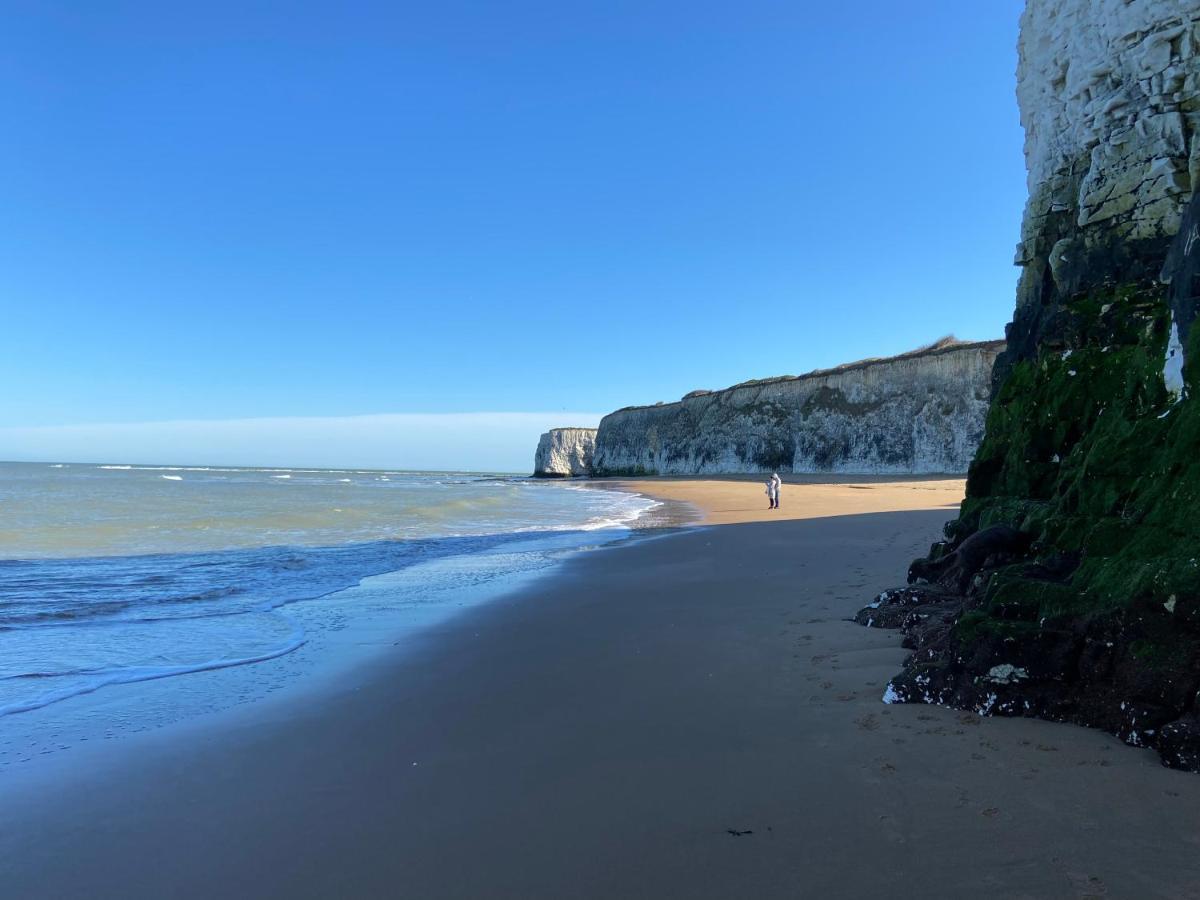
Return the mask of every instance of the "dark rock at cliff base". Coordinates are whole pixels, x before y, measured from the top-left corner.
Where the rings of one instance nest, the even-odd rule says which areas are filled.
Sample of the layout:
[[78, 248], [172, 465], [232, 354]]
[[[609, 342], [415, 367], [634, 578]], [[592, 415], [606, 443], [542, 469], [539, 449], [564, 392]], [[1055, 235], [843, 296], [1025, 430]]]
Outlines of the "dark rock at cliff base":
[[1200, 731], [1179, 716], [1191, 705], [1200, 682], [1194, 655], [1168, 659], [1156, 658], [1148, 637], [1165, 624], [1140, 617], [1133, 623], [1100, 618], [1088, 623], [1005, 623], [967, 609], [969, 601], [962, 599], [915, 608], [900, 626], [913, 653], [888, 687], [884, 698], [891, 703], [922, 702], [969, 709], [984, 715], [1031, 716], [1103, 728], [1135, 746], [1151, 746], [1171, 755], [1163, 761], [1178, 768], [1192, 768], [1200, 752]]
[[1017, 560], [1030, 548], [1031, 536], [1001, 523], [968, 535], [953, 545], [945, 543], [935, 545], [930, 557], [914, 560], [907, 575], [910, 584], [920, 580], [935, 583], [952, 592], [965, 593], [977, 573], [987, 565], [994, 566]]
[[1171, 603], [1155, 606], [1143, 602], [1104, 612], [1051, 614], [1049, 608], [1029, 602], [1028, 597], [1067, 596], [1079, 588], [1058, 579], [1064, 567], [1052, 558], [1049, 564], [1033, 560], [980, 571], [968, 590], [959, 594], [939, 586], [919, 585], [885, 591], [854, 617], [862, 625], [901, 629], [906, 647], [914, 651], [886, 691], [887, 703], [924, 702], [969, 709], [984, 715], [1032, 716], [1103, 728], [1133, 745], [1159, 748], [1166, 765], [1196, 770], [1200, 754], [1200, 728], [1195, 723], [1200, 677], [1200, 630], [1189, 621], [1193, 611]]
[[1163, 727], [1157, 745], [1165, 766], [1188, 771], [1200, 771], [1200, 720], [1193, 716], [1169, 723]]
[[925, 607], [936, 606], [948, 601], [961, 605], [961, 601], [936, 586], [917, 585], [890, 589], [880, 593], [873, 602], [858, 612], [854, 618], [855, 622], [866, 627], [889, 628], [900, 628], [917, 607]]

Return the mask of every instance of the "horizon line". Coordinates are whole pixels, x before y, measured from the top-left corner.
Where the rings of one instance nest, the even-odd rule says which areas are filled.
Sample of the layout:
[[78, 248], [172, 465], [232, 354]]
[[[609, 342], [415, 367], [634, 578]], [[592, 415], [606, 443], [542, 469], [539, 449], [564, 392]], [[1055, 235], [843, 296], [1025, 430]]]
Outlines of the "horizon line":
[[556, 412], [375, 413], [337, 416], [274, 416], [202, 419], [187, 418], [144, 421], [15, 426], [0, 426], [0, 457], [16, 462], [57, 463], [82, 459], [122, 460], [121, 465], [156, 466], [163, 460], [190, 460], [194, 467], [296, 468], [503, 473], [531, 471], [539, 436], [567, 421], [588, 428], [604, 417], [599, 413], [561, 410]]
[[69, 467], [74, 466], [125, 470], [234, 471], [263, 471], [326, 472], [405, 475], [446, 474], [481, 475], [533, 478], [533, 476], [519, 472], [496, 469], [490, 470], [455, 469], [394, 468], [375, 468], [367, 466], [350, 467], [306, 466], [272, 466], [245, 464], [213, 464], [209, 465], [174, 462], [144, 463], [110, 460], [24, 459], [0, 459], [0, 465], [36, 465]]

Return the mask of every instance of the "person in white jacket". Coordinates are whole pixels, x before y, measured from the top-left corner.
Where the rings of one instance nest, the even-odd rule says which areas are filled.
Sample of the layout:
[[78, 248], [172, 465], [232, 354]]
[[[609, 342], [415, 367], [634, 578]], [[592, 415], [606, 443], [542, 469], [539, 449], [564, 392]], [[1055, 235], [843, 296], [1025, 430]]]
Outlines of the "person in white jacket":
[[773, 508], [779, 509], [780, 505], [782, 481], [778, 473], [773, 473], [771, 477], [771, 482], [773, 486]]
[[775, 480], [772, 476], [766, 480], [765, 485], [769, 503], [769, 509], [773, 509], [776, 508], [777, 498], [777, 492]]

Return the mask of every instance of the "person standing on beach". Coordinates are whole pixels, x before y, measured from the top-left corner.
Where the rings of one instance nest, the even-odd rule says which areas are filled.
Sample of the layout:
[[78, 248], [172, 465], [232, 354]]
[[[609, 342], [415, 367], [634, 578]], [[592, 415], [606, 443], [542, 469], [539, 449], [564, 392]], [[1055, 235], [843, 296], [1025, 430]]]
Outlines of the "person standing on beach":
[[773, 501], [773, 509], [780, 509], [780, 504], [782, 481], [778, 473], [773, 473], [771, 477], [771, 483], [773, 487], [772, 497]]
[[776, 508], [777, 500], [777, 492], [774, 477], [772, 477], [767, 479], [765, 483], [767, 496], [769, 501], [769, 509], [773, 509]]

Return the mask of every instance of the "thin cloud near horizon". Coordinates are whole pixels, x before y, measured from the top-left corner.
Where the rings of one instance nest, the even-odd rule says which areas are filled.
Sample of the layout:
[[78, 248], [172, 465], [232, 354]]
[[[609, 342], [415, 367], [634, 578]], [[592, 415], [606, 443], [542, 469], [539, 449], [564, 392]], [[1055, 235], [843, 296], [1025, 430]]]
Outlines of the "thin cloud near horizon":
[[189, 419], [128, 423], [104, 423], [0, 427], [0, 460], [17, 462], [88, 462], [122, 464], [168, 464], [390, 468], [441, 470], [530, 472], [538, 436], [549, 428], [565, 426], [595, 427], [603, 413], [559, 411], [555, 412], [387, 413], [342, 416], [263, 417], [213, 420]]

